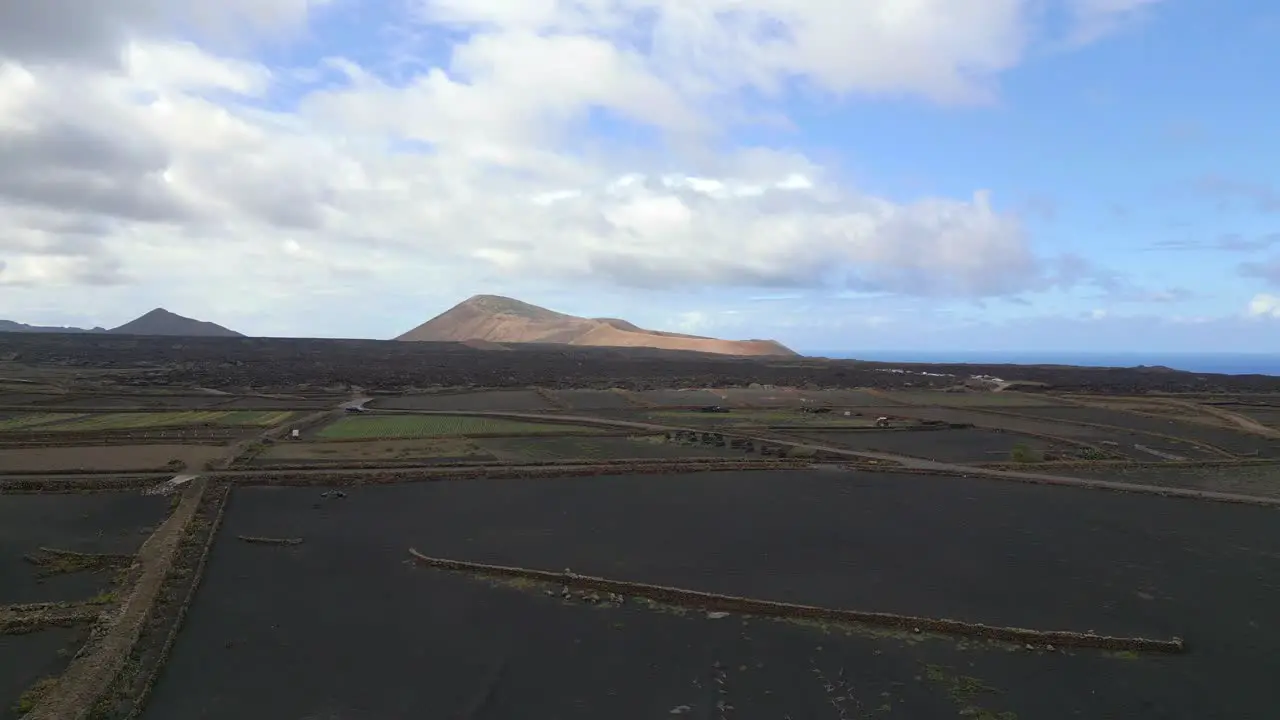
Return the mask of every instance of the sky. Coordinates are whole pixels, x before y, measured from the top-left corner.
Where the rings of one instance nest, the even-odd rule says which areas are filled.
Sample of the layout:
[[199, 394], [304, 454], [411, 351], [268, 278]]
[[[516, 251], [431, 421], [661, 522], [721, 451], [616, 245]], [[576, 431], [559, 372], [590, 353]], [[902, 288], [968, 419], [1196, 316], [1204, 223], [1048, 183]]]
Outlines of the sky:
[[0, 318], [36, 324], [112, 327], [158, 306], [253, 335], [390, 338], [475, 294], [502, 294], [572, 314], [625, 318], [644, 327], [732, 338], [774, 338], [802, 352], [848, 353], [862, 350], [1280, 352], [1280, 103], [1269, 68], [1280, 67], [1280, 6], [1251, 0], [406, 0], [41, 0], [0, 0]]

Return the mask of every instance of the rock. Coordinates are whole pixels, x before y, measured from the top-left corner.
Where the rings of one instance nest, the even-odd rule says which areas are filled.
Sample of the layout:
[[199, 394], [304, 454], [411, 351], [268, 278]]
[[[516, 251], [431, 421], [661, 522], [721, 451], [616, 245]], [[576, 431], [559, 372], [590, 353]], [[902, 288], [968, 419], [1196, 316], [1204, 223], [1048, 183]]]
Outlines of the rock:
[[681, 715], [686, 714], [692, 711], [692, 707], [688, 705], [679, 705], [669, 711], [669, 715]]
[[730, 614], [727, 612], [723, 612], [717, 611], [715, 612], [708, 612], [706, 616], [709, 619], [720, 619], [728, 616]]

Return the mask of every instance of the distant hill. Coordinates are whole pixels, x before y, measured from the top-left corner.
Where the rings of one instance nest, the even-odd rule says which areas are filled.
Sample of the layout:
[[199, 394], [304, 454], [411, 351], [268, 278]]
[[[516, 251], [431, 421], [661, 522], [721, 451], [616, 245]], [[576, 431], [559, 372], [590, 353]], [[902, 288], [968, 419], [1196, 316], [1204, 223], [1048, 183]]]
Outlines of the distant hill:
[[99, 327], [88, 329], [60, 326], [43, 326], [31, 325], [8, 320], [0, 320], [0, 332], [46, 333], [107, 333], [106, 329]]
[[108, 331], [113, 334], [135, 335], [203, 337], [244, 337], [242, 334], [211, 322], [197, 320], [178, 315], [161, 308], [157, 308], [129, 322]]
[[612, 318], [584, 318], [557, 312], [507, 297], [488, 295], [476, 295], [396, 338], [400, 341], [481, 341], [491, 343], [542, 343], [610, 347], [640, 347], [701, 352], [742, 356], [797, 356], [795, 352], [772, 340], [727, 340], [676, 333], [642, 329], [626, 321]]
[[242, 334], [213, 323], [184, 317], [161, 308], [157, 308], [123, 325], [109, 330], [99, 327], [88, 329], [69, 327], [31, 325], [8, 320], [0, 320], [0, 332], [45, 333], [97, 334], [136, 335], [151, 336], [220, 337], [244, 337]]

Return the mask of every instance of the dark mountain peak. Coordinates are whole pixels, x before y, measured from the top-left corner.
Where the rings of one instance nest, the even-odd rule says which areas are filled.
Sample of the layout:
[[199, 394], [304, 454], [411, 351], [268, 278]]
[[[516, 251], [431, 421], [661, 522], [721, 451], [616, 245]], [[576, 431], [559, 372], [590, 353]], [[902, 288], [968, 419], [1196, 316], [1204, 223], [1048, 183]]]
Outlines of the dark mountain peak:
[[114, 334], [202, 337], [243, 337], [242, 334], [211, 322], [202, 321], [182, 316], [162, 308], [158, 307], [133, 320], [109, 331]]

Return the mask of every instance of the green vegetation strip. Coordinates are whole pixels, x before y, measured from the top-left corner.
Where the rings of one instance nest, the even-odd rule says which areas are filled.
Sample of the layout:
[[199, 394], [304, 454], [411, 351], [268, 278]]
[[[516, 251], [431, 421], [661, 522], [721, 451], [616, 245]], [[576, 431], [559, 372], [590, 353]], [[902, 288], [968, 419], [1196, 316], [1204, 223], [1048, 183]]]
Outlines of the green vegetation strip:
[[335, 440], [354, 439], [385, 439], [495, 435], [539, 435], [596, 434], [601, 432], [600, 428], [562, 424], [529, 422], [490, 417], [459, 415], [388, 415], [382, 416], [344, 417], [325, 427], [318, 434], [318, 438]]
[[702, 609], [759, 616], [829, 620], [895, 628], [899, 630], [968, 636], [1017, 643], [1124, 651], [1174, 654], [1185, 652], [1185, 643], [1180, 637], [1167, 640], [1101, 635], [1071, 631], [1055, 630], [1044, 631], [1020, 628], [991, 626], [954, 620], [875, 612], [835, 609], [716, 594], [662, 586], [612, 580], [598, 577], [429, 557], [410, 547], [408, 552], [415, 561], [431, 567], [494, 577], [513, 577], [560, 584], [568, 588], [587, 589], [649, 599], [671, 605], [690, 606]]
[[[238, 426], [269, 427], [288, 420], [294, 413], [290, 411], [175, 411], [171, 412], [124, 412], [81, 415], [71, 421], [46, 427], [40, 425], [39, 430], [62, 432], [124, 430], [140, 430], [164, 427], [179, 427], [206, 423], [230, 427]], [[1, 425], [0, 429], [10, 429]]]

